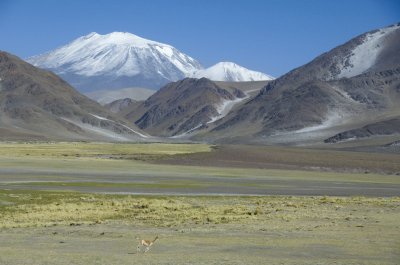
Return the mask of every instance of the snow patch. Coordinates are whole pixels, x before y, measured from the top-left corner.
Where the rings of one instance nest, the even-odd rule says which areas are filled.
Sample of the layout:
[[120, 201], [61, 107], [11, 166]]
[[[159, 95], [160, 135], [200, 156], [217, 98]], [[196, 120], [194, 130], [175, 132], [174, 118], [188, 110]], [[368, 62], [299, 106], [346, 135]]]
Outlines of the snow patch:
[[91, 115], [98, 119], [103, 120], [112, 121], [113, 123], [113, 121], [108, 119], [104, 117], [99, 116], [94, 114], [89, 114]]
[[112, 122], [123, 127], [140, 136], [144, 138], [148, 138], [150, 136], [148, 136], [136, 131], [129, 127], [125, 125], [109, 119], [93, 114], [89, 114], [96, 118], [102, 120], [104, 120]]
[[328, 114], [326, 118], [321, 124], [317, 125], [315, 125], [303, 128], [299, 130], [294, 131], [294, 133], [304, 133], [313, 132], [329, 128], [333, 126], [338, 124], [343, 118], [345, 115], [341, 113], [337, 112], [332, 112]]
[[174, 55], [174, 53], [171, 47], [165, 46], [156, 46], [156, 49], [161, 53], [170, 58]]
[[350, 56], [345, 59], [351, 65], [347, 66], [343, 66], [342, 70], [338, 76], [340, 78], [347, 77], [347, 78], [355, 76], [361, 74], [373, 66], [376, 60], [384, 45], [384, 43], [386, 36], [400, 27], [398, 26], [394, 26], [382, 29], [381, 29], [373, 33], [370, 33], [365, 36], [363, 43], [354, 48]]
[[[250, 98], [249, 92], [250, 93], [261, 89], [253, 89], [246, 92], [244, 92], [246, 96], [242, 98], [237, 98], [233, 100], [224, 100], [219, 104], [215, 107], [218, 113], [218, 115], [211, 117], [210, 118], [212, 119], [205, 124], [210, 124], [215, 122], [223, 118], [227, 115], [228, 115], [230, 111], [234, 108], [234, 106], [247, 99]], [[203, 125], [204, 124], [199, 124], [193, 128], [181, 134], [170, 137], [171, 138], [181, 138], [187, 136], [188, 136]]]
[[230, 81], [234, 82], [253, 81], [273, 80], [273, 77], [263, 73], [254, 71], [248, 69], [231, 62], [220, 62], [206, 69], [199, 70], [192, 73], [190, 77], [200, 78], [204, 77], [214, 81]]
[[127, 141], [131, 139], [129, 139], [123, 136], [108, 130], [93, 126], [89, 124], [75, 121], [64, 117], [60, 118], [62, 119], [73, 124], [86, 130], [101, 136], [109, 138], [120, 141]]
[[208, 124], [213, 123], [225, 117], [231, 110], [234, 106], [250, 97], [247, 95], [246, 97], [242, 98], [237, 98], [233, 100], [224, 100], [221, 104], [217, 106], [217, 109], [218, 115], [211, 118], [211, 120], [206, 123]]
[[196, 126], [191, 129], [190, 129], [187, 131], [178, 135], [172, 136], [168, 138], [174, 139], [177, 138], [182, 138], [188, 136], [193, 132], [202, 126], [204, 124], [200, 124]]
[[220, 105], [217, 106], [217, 109], [218, 115], [211, 118], [212, 119], [206, 123], [209, 124], [217, 121], [223, 118], [227, 115], [228, 115], [231, 110], [232, 110], [234, 106], [247, 99], [250, 98], [250, 94], [249, 93], [261, 90], [259, 89], [253, 89], [243, 92], [245, 93], [245, 97], [241, 98], [237, 98], [233, 100], [227, 100], [223, 101]]
[[118, 124], [127, 129], [133, 132], [134, 133], [135, 133], [144, 138], [149, 138], [149, 136], [147, 135], [145, 135], [136, 131], [129, 127], [123, 124], [118, 123]]
[[[218, 115], [209, 118], [211, 118], [212, 119], [205, 124], [210, 124], [215, 122], [225, 117], [232, 110], [234, 106], [250, 97], [249, 93], [256, 91], [261, 89], [254, 89], [246, 92], [245, 91], [246, 96], [242, 98], [237, 98], [233, 100], [224, 100], [219, 104], [217, 105], [216, 109], [218, 113]], [[199, 124], [193, 128], [181, 134], [170, 137], [168, 138], [180, 138], [188, 136], [203, 125], [204, 124]]]

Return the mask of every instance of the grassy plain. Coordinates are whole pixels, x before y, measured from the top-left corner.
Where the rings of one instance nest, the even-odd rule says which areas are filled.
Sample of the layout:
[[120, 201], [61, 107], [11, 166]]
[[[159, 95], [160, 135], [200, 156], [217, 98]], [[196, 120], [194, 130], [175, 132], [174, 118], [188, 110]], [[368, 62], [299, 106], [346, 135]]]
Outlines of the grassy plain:
[[[258, 197], [208, 197], [104, 195], [62, 192], [2, 191], [0, 195], [1, 207], [0, 264], [138, 264], [142, 262], [149, 264], [242, 264], [247, 261], [252, 264], [396, 264], [399, 258], [400, 234], [400, 198], [268, 196]], [[150, 238], [159, 235], [160, 239], [150, 252], [136, 254], [136, 236]]]
[[[225, 167], [198, 165], [158, 164], [158, 160], [167, 161], [172, 154], [184, 159], [184, 152], [191, 160], [196, 151], [203, 155], [214, 152], [209, 145], [66, 143], [0, 143], [0, 264], [208, 264], [400, 264], [400, 197], [386, 196], [358, 196], [365, 189], [377, 190], [382, 195], [389, 191], [399, 192], [400, 177], [394, 174], [356, 173], [310, 170], [303, 168], [289, 169], [238, 167]], [[158, 234], [160, 239], [149, 253], [136, 253], [137, 236], [151, 238]], [[312, 191], [310, 196], [238, 196], [243, 192], [267, 194], [271, 191], [292, 193], [302, 189], [307, 192]], [[353, 191], [353, 196], [317, 196], [319, 188], [328, 193], [330, 187], [336, 187], [332, 193]], [[167, 195], [170, 191], [187, 194], [183, 196]], [[156, 195], [137, 195], [141, 192], [148, 192]], [[229, 196], [224, 195], [224, 189], [229, 190]]]
[[165, 157], [165, 159], [158, 162], [169, 164], [184, 165], [197, 165], [227, 167], [249, 168], [280, 169], [301, 170], [323, 172], [368, 173], [373, 173], [395, 175], [400, 175], [400, 157], [399, 153], [378, 152], [372, 152], [346, 151], [338, 149], [326, 149], [280, 146], [262, 146], [240, 145], [225, 145], [212, 148], [214, 152], [203, 152]]
[[51, 143], [45, 142], [40, 143], [30, 142], [25, 143], [17, 142], [2, 142], [0, 145], [0, 156], [15, 157], [24, 157], [28, 156], [54, 158], [83, 157], [138, 159], [144, 160], [149, 157], [158, 158], [161, 156], [202, 152], [206, 152], [210, 151], [210, 146], [205, 144], [178, 144], [158, 143], [154, 144], [138, 143], [105, 143], [99, 142], [95, 143], [87, 142], [55, 142]]

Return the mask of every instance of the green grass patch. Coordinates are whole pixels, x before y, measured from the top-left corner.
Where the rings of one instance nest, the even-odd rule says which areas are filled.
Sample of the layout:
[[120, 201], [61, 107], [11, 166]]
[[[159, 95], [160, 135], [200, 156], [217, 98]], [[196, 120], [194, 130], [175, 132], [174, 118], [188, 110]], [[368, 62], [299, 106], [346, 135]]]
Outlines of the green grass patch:
[[0, 156], [15, 157], [41, 157], [64, 158], [94, 157], [103, 158], [125, 159], [144, 160], [154, 159], [168, 155], [183, 154], [199, 152], [209, 152], [211, 149], [210, 145], [202, 144], [179, 144], [157, 143], [97, 143], [75, 142], [34, 143], [14, 143], [0, 142]]
[[53, 181], [47, 182], [43, 181], [29, 182], [24, 182], [12, 183], [13, 186], [21, 186], [42, 187], [79, 187], [102, 188], [141, 188], [164, 189], [180, 189], [202, 187], [207, 187], [208, 185], [207, 183], [191, 181], [185, 180], [180, 181], [166, 181], [151, 183], [138, 183], [104, 182], [69, 182]]

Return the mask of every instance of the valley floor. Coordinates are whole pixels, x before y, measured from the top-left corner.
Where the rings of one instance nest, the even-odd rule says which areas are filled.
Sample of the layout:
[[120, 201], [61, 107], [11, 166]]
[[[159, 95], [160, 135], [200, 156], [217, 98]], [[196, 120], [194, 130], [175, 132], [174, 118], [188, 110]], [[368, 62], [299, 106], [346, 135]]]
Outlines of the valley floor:
[[[398, 222], [400, 215], [400, 199], [317, 197], [195, 197], [157, 197], [100, 195], [86, 194], [39, 193], [3, 193], [1, 199], [15, 204], [13, 211], [5, 210], [1, 218], [2, 224], [8, 226], [0, 229], [0, 264], [140, 264], [360, 264], [398, 264], [400, 257], [400, 226]], [[159, 239], [148, 253], [136, 253], [137, 236], [152, 239], [157, 235]], [[36, 203], [23, 201], [40, 195], [47, 200]]]
[[[121, 144], [99, 143], [0, 143], [0, 264], [226, 264], [397, 264], [400, 260], [400, 175], [400, 156], [395, 154], [377, 154], [279, 147], [215, 146], [188, 144]], [[136, 253], [137, 236], [152, 239], [157, 235], [161, 238], [148, 253]]]
[[0, 189], [31, 190], [61, 190], [87, 192], [123, 194], [198, 195], [278, 195], [385, 196], [400, 196], [400, 155], [392, 154], [376, 154], [274, 147], [234, 146], [211, 147], [206, 145], [186, 144], [133, 144], [54, 143], [50, 144], [0, 144]]

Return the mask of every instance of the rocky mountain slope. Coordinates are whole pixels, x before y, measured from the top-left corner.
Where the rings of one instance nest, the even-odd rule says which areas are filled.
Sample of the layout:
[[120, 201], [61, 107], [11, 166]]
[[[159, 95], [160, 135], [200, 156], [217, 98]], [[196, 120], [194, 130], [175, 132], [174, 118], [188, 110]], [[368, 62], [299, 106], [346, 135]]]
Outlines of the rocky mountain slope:
[[[219, 84], [205, 78], [197, 79], [187, 78], [180, 81], [168, 84], [162, 88], [144, 102], [137, 106], [130, 112], [126, 111], [126, 118], [133, 122], [142, 129], [151, 134], [159, 136], [179, 138], [189, 136], [200, 130], [209, 128], [213, 123], [222, 118], [235, 106], [249, 97], [247, 93], [240, 89], [230, 84]], [[258, 90], [266, 83], [260, 82]]]
[[128, 108], [132, 108], [133, 105], [137, 105], [141, 103], [138, 101], [136, 101], [130, 98], [122, 98], [124, 99], [119, 99], [109, 103], [105, 105], [105, 107], [114, 113], [119, 113], [127, 109]]
[[227, 141], [257, 139], [257, 141], [276, 142], [300, 141], [309, 139], [313, 141], [326, 139], [342, 131], [361, 127], [369, 123], [373, 123], [381, 119], [389, 119], [400, 115], [400, 45], [400, 25], [395, 25], [363, 34], [336, 48], [318, 57], [309, 63], [290, 72], [275, 80], [268, 83], [257, 96], [219, 121], [216, 127], [206, 137]]
[[148, 137], [140, 129], [115, 115], [96, 102], [89, 99], [81, 94], [53, 73], [39, 69], [6, 52], [0, 52], [0, 138], [5, 139], [45, 139], [68, 140], [95, 140], [116, 141], [141, 140]]
[[358, 128], [343, 132], [337, 134], [329, 138], [324, 141], [326, 143], [335, 143], [348, 140], [357, 139], [375, 136], [391, 135], [396, 134], [400, 134], [400, 115], [399, 117], [370, 124], [366, 125], [361, 128]]

